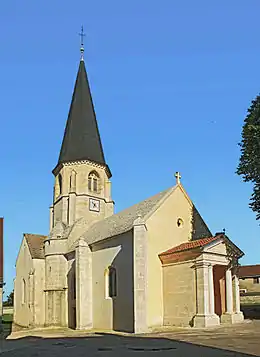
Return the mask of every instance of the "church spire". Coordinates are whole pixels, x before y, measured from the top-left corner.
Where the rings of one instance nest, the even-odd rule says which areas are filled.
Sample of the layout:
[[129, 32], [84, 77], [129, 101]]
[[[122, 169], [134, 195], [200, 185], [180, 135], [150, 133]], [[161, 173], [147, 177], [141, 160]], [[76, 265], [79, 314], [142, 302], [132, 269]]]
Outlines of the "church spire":
[[58, 163], [58, 165], [62, 163], [83, 160], [88, 160], [102, 165], [106, 165], [105, 159], [97, 123], [89, 85], [84, 61], [83, 56], [84, 51], [83, 40], [84, 33], [82, 27], [81, 36], [81, 59], [78, 71], [71, 104], [68, 117], [61, 148]]

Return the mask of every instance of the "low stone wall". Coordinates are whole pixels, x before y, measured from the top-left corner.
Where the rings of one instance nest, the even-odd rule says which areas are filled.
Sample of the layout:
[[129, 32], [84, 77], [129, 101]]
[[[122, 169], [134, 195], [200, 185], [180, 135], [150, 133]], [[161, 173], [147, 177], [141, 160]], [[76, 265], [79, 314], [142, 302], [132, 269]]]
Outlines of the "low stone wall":
[[241, 294], [240, 298], [241, 304], [241, 310], [244, 314], [244, 317], [247, 319], [260, 319], [260, 294], [258, 293], [254, 293], [250, 292], [250, 293]]
[[260, 294], [249, 294], [246, 293], [242, 295], [241, 294], [240, 299], [241, 305], [254, 304], [259, 304], [260, 306]]
[[13, 309], [14, 311], [13, 307], [8, 307], [10, 306], [6, 307], [3, 307], [3, 314], [8, 315], [12, 315], [13, 313]]

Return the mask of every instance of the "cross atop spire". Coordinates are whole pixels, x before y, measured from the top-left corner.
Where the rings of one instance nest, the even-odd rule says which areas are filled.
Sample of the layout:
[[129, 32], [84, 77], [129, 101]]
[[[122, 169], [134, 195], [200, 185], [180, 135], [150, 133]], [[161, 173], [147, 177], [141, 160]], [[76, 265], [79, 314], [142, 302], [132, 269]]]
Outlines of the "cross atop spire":
[[82, 25], [81, 29], [81, 33], [80, 31], [79, 35], [81, 39], [81, 45], [80, 49], [81, 55], [81, 59], [83, 62], [84, 58], [84, 37], [87, 35], [84, 33], [84, 29]]
[[180, 172], [176, 172], [174, 176], [175, 176], [176, 180], [176, 184], [180, 184], [180, 181], [181, 177]]

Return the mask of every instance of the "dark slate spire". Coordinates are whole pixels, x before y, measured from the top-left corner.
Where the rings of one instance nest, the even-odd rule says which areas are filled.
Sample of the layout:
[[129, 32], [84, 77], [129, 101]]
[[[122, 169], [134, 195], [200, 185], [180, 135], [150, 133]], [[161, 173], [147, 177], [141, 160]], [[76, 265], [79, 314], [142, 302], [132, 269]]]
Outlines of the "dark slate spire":
[[82, 53], [82, 57], [79, 66], [71, 104], [64, 135], [59, 157], [58, 164], [72, 161], [85, 160], [89, 160], [104, 165], [106, 165], [101, 141], [97, 123], [93, 104], [85, 66]]

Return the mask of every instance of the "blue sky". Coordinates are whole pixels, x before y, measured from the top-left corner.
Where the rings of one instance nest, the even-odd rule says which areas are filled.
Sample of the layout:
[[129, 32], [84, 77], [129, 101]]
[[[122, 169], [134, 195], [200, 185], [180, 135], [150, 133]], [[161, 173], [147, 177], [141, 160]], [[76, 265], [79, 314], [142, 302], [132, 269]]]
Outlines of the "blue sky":
[[217, 1], [197, 0], [130, 0], [60, 1], [10, 0], [1, 2], [0, 33], [1, 163], [1, 189], [0, 212], [5, 218], [5, 268], [6, 292], [10, 292], [15, 274], [15, 261], [20, 245], [23, 232], [47, 234], [53, 182], [51, 171], [56, 165], [79, 61], [79, 32], [82, 23], [86, 33], [86, 63], [106, 158], [113, 174], [113, 197], [118, 211], [174, 184], [174, 172], [178, 170], [182, 173], [182, 183], [213, 232], [220, 231], [225, 227], [228, 235], [246, 254], [242, 260], [243, 264], [260, 263], [260, 228], [248, 206], [252, 186], [243, 182], [234, 172], [240, 155], [238, 144], [246, 111], [252, 99], [258, 94], [260, 85], [259, 0], [221, 0]]

